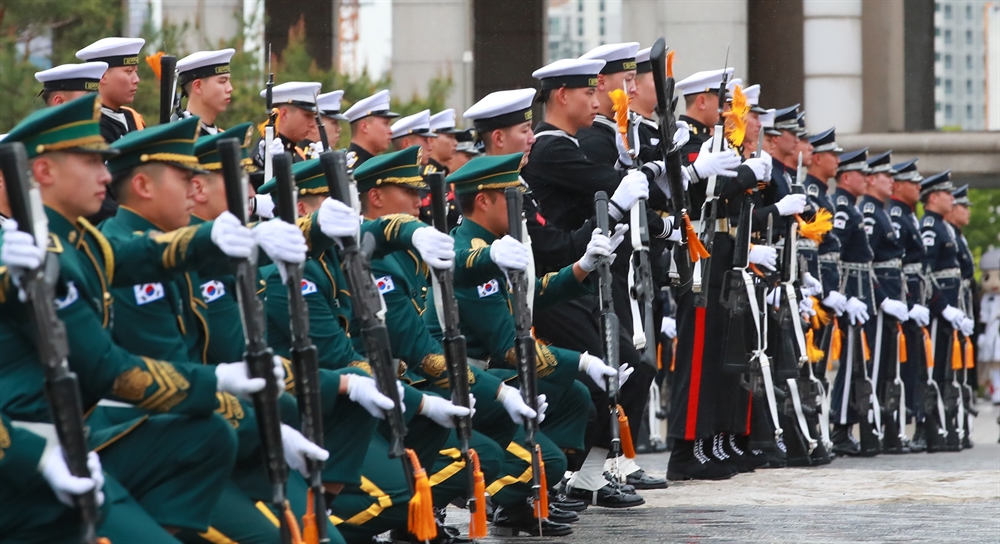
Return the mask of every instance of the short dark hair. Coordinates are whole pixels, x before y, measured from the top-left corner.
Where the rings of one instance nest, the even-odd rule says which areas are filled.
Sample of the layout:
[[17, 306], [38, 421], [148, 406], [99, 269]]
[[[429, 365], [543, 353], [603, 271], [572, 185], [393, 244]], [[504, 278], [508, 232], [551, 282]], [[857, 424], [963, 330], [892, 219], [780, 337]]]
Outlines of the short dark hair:
[[459, 206], [463, 216], [471, 214], [474, 209], [476, 196], [480, 193], [468, 193], [466, 194], [461, 194], [456, 196]]
[[144, 171], [158, 170], [167, 165], [157, 162], [145, 163], [124, 171], [116, 173], [113, 177], [109, 187], [111, 195], [120, 202], [127, 193], [126, 189], [130, 184], [130, 182], [139, 172]]
[[49, 103], [53, 95], [57, 91], [47, 90], [43, 90], [40, 96], [42, 97], [43, 103], [47, 106], [51, 105]]

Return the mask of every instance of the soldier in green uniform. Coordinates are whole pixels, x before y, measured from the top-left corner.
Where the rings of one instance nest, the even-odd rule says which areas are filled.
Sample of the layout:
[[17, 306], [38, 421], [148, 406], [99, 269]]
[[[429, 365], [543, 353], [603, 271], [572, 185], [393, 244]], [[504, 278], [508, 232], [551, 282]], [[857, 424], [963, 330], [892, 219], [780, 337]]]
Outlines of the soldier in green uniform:
[[[208, 531], [208, 518], [234, 462], [236, 442], [231, 426], [213, 412], [222, 405], [237, 401], [231, 394], [248, 395], [263, 387], [263, 380], [248, 380], [245, 363], [224, 364], [214, 368], [183, 362], [172, 362], [130, 354], [111, 340], [113, 298], [109, 288], [151, 281], [167, 281], [184, 270], [227, 262], [229, 257], [245, 257], [253, 247], [252, 234], [231, 217], [169, 233], [152, 233], [127, 240], [108, 240], [84, 218], [100, 208], [110, 177], [103, 158], [113, 154], [99, 133], [99, 104], [92, 95], [34, 113], [17, 126], [6, 139], [24, 143], [46, 208], [50, 231], [48, 251], [59, 256], [60, 270], [56, 304], [60, 318], [66, 324], [70, 367], [77, 373], [90, 429], [89, 444], [102, 455], [105, 472], [121, 485], [109, 485], [106, 491], [112, 506], [133, 497], [160, 525], [172, 530]], [[50, 417], [42, 389], [42, 370], [24, 309], [8, 291], [0, 329], [4, 349], [0, 355], [0, 395], [5, 413], [21, 421], [48, 422]], [[111, 418], [93, 407], [103, 398], [134, 405], [143, 411], [140, 417]], [[173, 149], [168, 141], [160, 145], [151, 140], [147, 156]], [[128, 535], [135, 527], [105, 534], [110, 537]], [[275, 375], [284, 375], [278, 364]]]

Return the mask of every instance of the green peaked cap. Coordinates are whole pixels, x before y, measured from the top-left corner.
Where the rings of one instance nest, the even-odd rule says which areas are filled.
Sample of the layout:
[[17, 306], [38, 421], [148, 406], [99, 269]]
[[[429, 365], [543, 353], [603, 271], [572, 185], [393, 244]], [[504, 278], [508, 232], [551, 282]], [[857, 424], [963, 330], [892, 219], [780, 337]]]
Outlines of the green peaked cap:
[[420, 146], [412, 146], [406, 149], [373, 157], [365, 162], [353, 172], [360, 193], [364, 193], [371, 189], [387, 184], [400, 185], [425, 190], [427, 186], [420, 174]]
[[[295, 163], [292, 168], [292, 172], [299, 195], [329, 195], [328, 184], [322, 167], [319, 158]], [[277, 179], [273, 178], [257, 188], [257, 193], [266, 194], [274, 192], [277, 187]]]
[[194, 156], [194, 146], [200, 126], [200, 119], [196, 115], [182, 120], [131, 132], [113, 143], [111, 147], [121, 152], [108, 161], [108, 168], [113, 176], [145, 164], [157, 162], [201, 173], [205, 171], [199, 167], [198, 159]]
[[19, 142], [24, 144], [28, 159], [34, 158], [46, 152], [67, 151], [105, 154], [110, 155], [118, 153], [109, 147], [100, 132], [100, 104], [98, 96], [94, 94], [88, 94], [64, 104], [35, 111], [16, 125], [4, 139], [4, 143]]
[[234, 138], [241, 141], [241, 158], [244, 169], [249, 173], [257, 170], [253, 163], [252, 159], [248, 158], [249, 148], [254, 133], [253, 123], [247, 122], [217, 134], [202, 136], [195, 141], [194, 152], [202, 169], [215, 172], [221, 171], [222, 167], [217, 145], [221, 139]]
[[456, 171], [447, 177], [447, 181], [453, 185], [456, 195], [473, 194], [485, 190], [500, 190], [510, 187], [522, 186], [519, 176], [523, 152], [513, 154], [490, 156], [481, 156], [472, 159]]

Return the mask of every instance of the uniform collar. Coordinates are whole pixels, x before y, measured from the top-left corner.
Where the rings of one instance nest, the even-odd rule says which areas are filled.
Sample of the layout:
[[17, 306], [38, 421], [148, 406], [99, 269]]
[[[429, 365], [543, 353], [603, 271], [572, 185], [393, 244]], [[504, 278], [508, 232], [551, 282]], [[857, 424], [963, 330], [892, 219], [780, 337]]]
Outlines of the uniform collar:
[[697, 134], [709, 134], [711, 128], [699, 121], [692, 118], [686, 115], [682, 115], [678, 118], [688, 123], [692, 133]]
[[140, 215], [134, 210], [120, 203], [114, 219], [116, 222], [132, 231], [139, 231], [144, 232], [150, 230], [163, 230], [158, 227]]
[[884, 203], [871, 195], [866, 194], [861, 197], [860, 197], [862, 202], [869, 202], [874, 203], [880, 206], [884, 207]]
[[929, 216], [937, 220], [943, 220], [943, 216], [936, 212], [931, 211], [925, 209], [924, 216], [924, 217], [928, 217]]
[[199, 225], [208, 222], [208, 220], [206, 220], [196, 215], [192, 214], [190, 217], [190, 225]]
[[905, 209], [908, 213], [912, 213], [913, 209], [910, 205], [900, 200], [891, 197], [890, 202], [899, 206]]
[[807, 173], [806, 180], [814, 183], [819, 185], [824, 188], [824, 190], [828, 187], [827, 183], [824, 181], [812, 175]]
[[48, 219], [48, 231], [64, 239], [68, 239], [70, 234], [77, 231], [79, 227], [64, 216], [52, 208], [45, 206], [45, 212]]
[[488, 245], [497, 239], [495, 235], [482, 226], [467, 218], [456, 228], [456, 233], [460, 233], [464, 236], [468, 236], [469, 239], [476, 238], [484, 240]]
[[835, 194], [838, 198], [842, 196], [846, 197], [852, 204], [856, 204], [858, 197], [849, 192], [842, 188], [839, 187], [835, 189]]

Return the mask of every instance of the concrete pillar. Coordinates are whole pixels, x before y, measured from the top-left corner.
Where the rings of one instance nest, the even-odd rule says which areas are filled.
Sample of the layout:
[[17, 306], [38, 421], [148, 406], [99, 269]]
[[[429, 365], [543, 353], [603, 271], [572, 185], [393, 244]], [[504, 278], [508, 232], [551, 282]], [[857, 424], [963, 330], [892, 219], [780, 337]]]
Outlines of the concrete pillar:
[[863, 0], [862, 22], [863, 62], [863, 115], [862, 128], [865, 133], [899, 132], [905, 130], [905, 96], [903, 88], [911, 84], [905, 77], [904, 44], [904, 0]]
[[803, 0], [804, 82], [804, 107], [807, 113], [806, 122], [810, 132], [816, 132], [836, 125], [838, 133], [849, 134], [861, 132], [863, 115], [862, 67], [862, 0]]
[[755, 0], [749, 7], [748, 20], [748, 75], [747, 84], [761, 84], [761, 106], [772, 108], [783, 108], [803, 101], [803, 25], [801, 0]]

